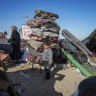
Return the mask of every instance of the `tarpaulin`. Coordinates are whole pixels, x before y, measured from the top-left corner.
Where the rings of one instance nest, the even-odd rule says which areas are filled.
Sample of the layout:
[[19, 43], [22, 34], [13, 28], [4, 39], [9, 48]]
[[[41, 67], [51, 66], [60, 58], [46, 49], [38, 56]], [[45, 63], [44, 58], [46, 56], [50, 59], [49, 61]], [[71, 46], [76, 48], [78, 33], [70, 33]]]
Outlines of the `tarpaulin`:
[[92, 52], [80, 41], [72, 34], [67, 30], [63, 30], [62, 33], [65, 38], [75, 46], [83, 52], [84, 52], [84, 54], [88, 55], [92, 55]]

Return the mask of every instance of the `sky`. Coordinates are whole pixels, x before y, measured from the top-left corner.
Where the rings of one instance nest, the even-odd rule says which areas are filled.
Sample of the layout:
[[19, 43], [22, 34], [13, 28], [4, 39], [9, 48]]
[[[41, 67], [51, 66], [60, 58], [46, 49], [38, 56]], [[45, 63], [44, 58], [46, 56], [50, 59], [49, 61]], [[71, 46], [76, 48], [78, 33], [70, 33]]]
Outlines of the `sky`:
[[25, 24], [27, 20], [25, 17], [25, 16], [29, 16], [29, 19], [32, 19], [34, 17], [35, 13], [34, 11], [37, 10], [42, 10], [54, 13], [59, 15], [59, 19], [56, 20], [56, 21], [60, 27], [61, 28], [60, 33], [60, 37], [61, 39], [65, 38], [61, 35], [63, 29], [67, 29], [69, 31], [80, 40], [82, 40], [87, 37], [87, 36], [91, 34], [92, 31], [96, 29], [96, 0], [0, 0], [0, 32], [8, 31], [8, 36], [6, 37], [10, 38], [11, 32], [11, 26], [14, 25], [15, 25], [20, 29], [22, 24]]

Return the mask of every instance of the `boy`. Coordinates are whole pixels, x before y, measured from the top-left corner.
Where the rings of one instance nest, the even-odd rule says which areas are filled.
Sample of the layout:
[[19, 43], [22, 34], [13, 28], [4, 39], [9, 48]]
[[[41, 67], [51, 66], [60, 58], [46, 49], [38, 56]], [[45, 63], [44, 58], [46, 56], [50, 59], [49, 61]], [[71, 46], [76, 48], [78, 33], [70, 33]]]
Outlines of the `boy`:
[[44, 79], [47, 80], [51, 79], [50, 78], [50, 73], [51, 65], [53, 61], [52, 60], [52, 51], [50, 47], [50, 42], [47, 40], [43, 43], [44, 49], [42, 53], [42, 62], [44, 66], [45, 71], [45, 75], [46, 75]]

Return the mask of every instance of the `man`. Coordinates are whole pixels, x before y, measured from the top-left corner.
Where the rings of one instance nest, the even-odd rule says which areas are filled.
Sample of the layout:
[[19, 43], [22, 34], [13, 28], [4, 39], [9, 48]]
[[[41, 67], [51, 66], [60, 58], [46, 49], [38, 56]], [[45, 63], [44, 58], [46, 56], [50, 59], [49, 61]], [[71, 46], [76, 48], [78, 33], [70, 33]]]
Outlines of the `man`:
[[13, 47], [13, 51], [11, 55], [11, 59], [12, 59], [14, 63], [17, 63], [19, 60], [21, 52], [20, 49], [20, 35], [18, 31], [17, 32], [17, 27], [15, 26], [11, 26], [11, 28], [12, 32], [11, 37], [8, 41], [9, 44], [10, 42]]

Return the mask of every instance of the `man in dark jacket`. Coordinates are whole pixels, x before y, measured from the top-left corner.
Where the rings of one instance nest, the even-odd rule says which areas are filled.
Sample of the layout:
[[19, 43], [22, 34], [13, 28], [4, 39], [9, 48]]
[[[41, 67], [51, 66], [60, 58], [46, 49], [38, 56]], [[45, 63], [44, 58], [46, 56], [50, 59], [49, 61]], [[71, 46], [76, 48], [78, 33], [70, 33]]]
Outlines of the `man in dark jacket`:
[[15, 62], [18, 62], [20, 57], [21, 52], [20, 49], [20, 35], [18, 31], [17, 32], [17, 27], [15, 26], [11, 26], [12, 33], [11, 36], [12, 37], [8, 40], [9, 44], [10, 42], [13, 47], [13, 51], [11, 55], [11, 59]]

